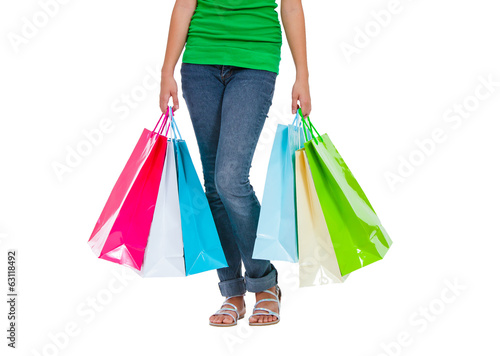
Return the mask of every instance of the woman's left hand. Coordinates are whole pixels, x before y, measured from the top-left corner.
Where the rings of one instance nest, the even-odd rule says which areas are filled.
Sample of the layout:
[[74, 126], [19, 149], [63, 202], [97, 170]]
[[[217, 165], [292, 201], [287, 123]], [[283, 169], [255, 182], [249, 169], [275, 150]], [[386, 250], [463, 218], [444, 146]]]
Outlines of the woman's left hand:
[[296, 114], [299, 106], [297, 102], [299, 101], [301, 110], [304, 118], [308, 117], [311, 111], [311, 101], [309, 88], [309, 84], [307, 79], [296, 79], [295, 83], [292, 89], [292, 113]]

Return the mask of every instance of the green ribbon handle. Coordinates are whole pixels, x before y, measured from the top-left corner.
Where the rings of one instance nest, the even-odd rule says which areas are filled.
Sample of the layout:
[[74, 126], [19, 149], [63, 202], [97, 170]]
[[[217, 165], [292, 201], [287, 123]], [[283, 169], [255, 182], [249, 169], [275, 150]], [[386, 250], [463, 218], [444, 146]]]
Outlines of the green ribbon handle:
[[307, 137], [307, 135], [305, 130], [306, 126], [310, 133], [312, 138], [314, 139], [316, 144], [318, 144], [318, 141], [313, 132], [312, 129], [316, 132], [318, 137], [323, 144], [323, 139], [312, 123], [311, 123], [309, 115], [307, 118], [308, 122], [307, 124], [302, 113], [302, 111], [300, 107], [299, 107], [298, 111], [301, 118], [303, 124], [304, 136]]

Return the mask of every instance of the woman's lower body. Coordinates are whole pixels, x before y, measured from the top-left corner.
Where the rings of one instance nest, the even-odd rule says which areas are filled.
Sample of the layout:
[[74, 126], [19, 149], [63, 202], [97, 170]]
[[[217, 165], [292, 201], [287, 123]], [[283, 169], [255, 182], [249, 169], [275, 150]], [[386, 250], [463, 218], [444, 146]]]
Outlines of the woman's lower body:
[[[260, 210], [260, 204], [249, 181], [249, 173], [255, 149], [272, 102], [277, 74], [271, 71], [251, 69], [226, 65], [208, 65], [181, 63], [182, 92], [190, 115], [198, 145], [203, 169], [205, 191], [229, 267], [217, 269], [220, 293], [225, 297], [240, 296], [247, 291], [257, 293], [277, 285], [277, 270], [269, 260], [252, 259]], [[242, 273], [242, 262], [245, 268], [244, 277]]]

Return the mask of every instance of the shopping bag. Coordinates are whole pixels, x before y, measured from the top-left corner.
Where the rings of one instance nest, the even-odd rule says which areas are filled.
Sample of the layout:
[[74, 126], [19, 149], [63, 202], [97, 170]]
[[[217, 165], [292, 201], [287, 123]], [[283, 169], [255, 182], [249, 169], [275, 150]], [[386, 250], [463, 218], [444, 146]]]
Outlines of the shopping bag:
[[[316, 190], [327, 225], [342, 276], [382, 259], [392, 245], [392, 241], [380, 221], [366, 196], [327, 134], [320, 135], [310, 121], [309, 116], [307, 124], [299, 108], [303, 124], [303, 129], [308, 129], [313, 139], [305, 142], [304, 146]], [[313, 128], [317, 135], [314, 136]]]
[[298, 230], [299, 266], [299, 287], [319, 285], [330, 283], [343, 283], [349, 274], [342, 276], [339, 267], [328, 229], [321, 207], [314, 185], [304, 147], [295, 151], [296, 163], [295, 167], [296, 183], [297, 224]]
[[294, 151], [303, 146], [305, 140], [301, 128], [301, 122], [297, 113], [296, 117], [291, 125], [278, 124], [268, 166], [266, 179], [258, 223], [257, 232], [252, 258], [256, 259], [275, 260], [298, 262], [297, 233], [296, 218], [294, 169], [295, 161]]
[[[177, 173], [173, 140], [168, 135], [172, 130], [167, 133], [168, 140], [165, 160], [153, 217], [149, 234], [142, 269], [136, 272], [142, 277], [170, 277], [185, 276], [185, 268], [183, 242], [178, 190], [177, 179]], [[173, 117], [172, 107], [168, 108], [170, 119], [174, 118]]]
[[179, 199], [185, 262], [186, 275], [190, 275], [218, 268], [228, 267], [210, 207], [205, 193], [198, 176], [191, 158], [186, 142], [182, 139], [174, 118], [172, 118], [173, 129], [177, 132], [176, 136], [173, 140], [176, 157], [178, 178]]
[[[159, 188], [165, 156], [167, 143], [167, 138], [159, 134], [165, 126], [169, 116], [162, 115], [153, 130], [144, 129], [131, 155], [113, 188], [88, 242], [92, 250], [99, 258], [140, 270], [143, 262], [144, 252], [146, 246]], [[161, 122], [159, 133], [155, 130]]]

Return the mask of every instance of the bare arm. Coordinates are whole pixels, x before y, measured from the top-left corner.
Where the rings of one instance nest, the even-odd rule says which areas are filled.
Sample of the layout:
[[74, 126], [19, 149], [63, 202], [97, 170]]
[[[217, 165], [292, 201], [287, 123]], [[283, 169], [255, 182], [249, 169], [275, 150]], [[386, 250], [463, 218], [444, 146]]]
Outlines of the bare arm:
[[160, 108], [163, 113], [167, 110], [170, 97], [173, 99], [173, 112], [179, 108], [177, 85], [174, 78], [174, 73], [175, 67], [181, 54], [186, 42], [189, 25], [192, 17], [197, 5], [197, 0], [176, 0], [171, 17], [165, 57], [162, 69], [160, 99]]
[[292, 90], [292, 113], [295, 114], [298, 107], [297, 101], [299, 101], [304, 117], [309, 116], [311, 109], [311, 102], [308, 83], [309, 75], [307, 61], [305, 22], [301, 0], [281, 0], [281, 16], [286, 36], [296, 68], [296, 81]]

